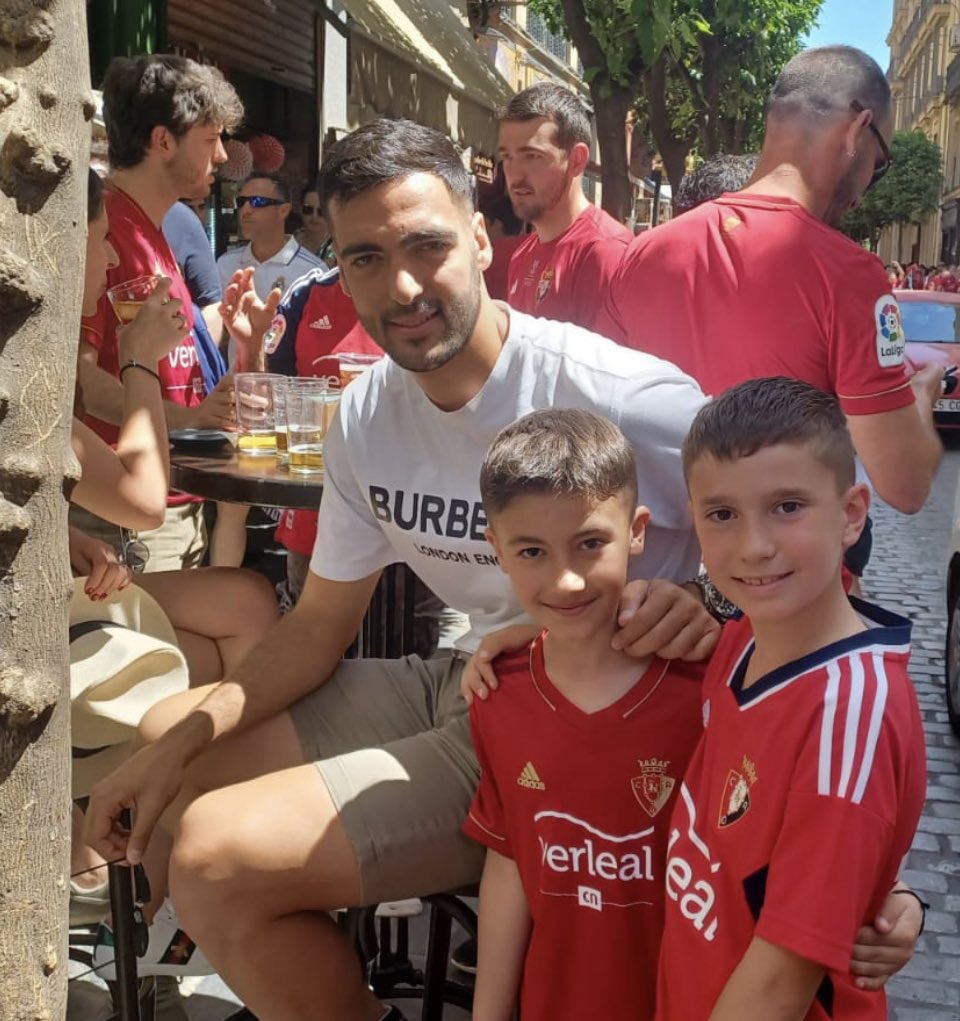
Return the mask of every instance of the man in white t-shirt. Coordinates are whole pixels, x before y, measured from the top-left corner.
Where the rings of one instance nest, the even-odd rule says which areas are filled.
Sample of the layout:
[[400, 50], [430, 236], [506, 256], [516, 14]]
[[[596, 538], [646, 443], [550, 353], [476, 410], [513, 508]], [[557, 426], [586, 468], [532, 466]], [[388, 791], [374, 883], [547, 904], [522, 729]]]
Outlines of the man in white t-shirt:
[[319, 258], [299, 243], [295, 237], [286, 233], [284, 227], [291, 210], [290, 184], [279, 173], [255, 172], [242, 183], [236, 200], [240, 233], [249, 242], [246, 246], [230, 249], [218, 258], [217, 265], [222, 287], [225, 291], [236, 270], [253, 267], [254, 287], [259, 298], [264, 301], [274, 287], [284, 292], [299, 278], [318, 266], [324, 265]]
[[[592, 409], [617, 423], [635, 447], [641, 492], [653, 515], [638, 570], [658, 583], [635, 582], [631, 597], [640, 607], [615, 640], [635, 655], [704, 656], [715, 641], [717, 627], [695, 599], [675, 584], [697, 573], [699, 555], [689, 522], [678, 448], [703, 397], [695, 382], [668, 363], [618, 346], [575, 326], [530, 318], [488, 298], [482, 279], [492, 253], [481, 215], [472, 210], [470, 180], [451, 142], [438, 132], [406, 121], [378, 121], [330, 147], [321, 171], [321, 185], [342, 276], [364, 328], [390, 356], [348, 387], [325, 445], [325, 492], [311, 570], [299, 603], [237, 671], [219, 685], [162, 703], [145, 723], [143, 736], [154, 740], [92, 794], [88, 838], [102, 853], [140, 861], [150, 832], [165, 806], [164, 833], [180, 825], [170, 864], [170, 890], [182, 924], [250, 1010], [263, 1017], [365, 1019], [400, 1018], [363, 985], [353, 949], [326, 913], [335, 907], [397, 899], [463, 886], [479, 879], [482, 852], [459, 831], [479, 776], [459, 683], [464, 660], [485, 633], [524, 618], [487, 542], [477, 475], [484, 452], [499, 429], [535, 408], [574, 406]], [[446, 659], [341, 660], [360, 623], [383, 567], [407, 562], [446, 603], [469, 614], [472, 629]], [[112, 821], [126, 804], [137, 807], [133, 835], [116, 832]], [[152, 886], [162, 887], [162, 868], [151, 866], [147, 860]]]

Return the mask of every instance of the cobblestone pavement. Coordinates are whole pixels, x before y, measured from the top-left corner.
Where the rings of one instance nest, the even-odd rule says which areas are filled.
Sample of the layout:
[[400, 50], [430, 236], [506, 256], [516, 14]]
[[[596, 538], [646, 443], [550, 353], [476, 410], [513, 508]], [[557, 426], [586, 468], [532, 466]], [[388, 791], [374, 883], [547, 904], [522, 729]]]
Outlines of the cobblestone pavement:
[[928, 794], [925, 808], [903, 878], [932, 905], [915, 959], [889, 986], [890, 1017], [896, 1021], [960, 1021], [960, 751], [960, 744], [950, 731], [945, 710], [943, 673], [946, 620], [945, 575], [955, 488], [960, 468], [960, 438], [949, 442], [928, 506], [914, 519], [903, 516], [882, 505], [876, 506], [873, 554], [863, 583], [866, 597], [908, 615], [914, 623], [911, 668], [924, 720], [928, 752]]

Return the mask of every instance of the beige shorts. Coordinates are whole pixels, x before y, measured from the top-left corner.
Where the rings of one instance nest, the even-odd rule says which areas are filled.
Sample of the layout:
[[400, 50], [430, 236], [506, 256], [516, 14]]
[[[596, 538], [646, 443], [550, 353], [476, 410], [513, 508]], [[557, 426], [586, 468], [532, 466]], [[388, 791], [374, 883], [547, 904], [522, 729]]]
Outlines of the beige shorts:
[[289, 709], [307, 761], [314, 760], [355, 849], [360, 866], [364, 905], [456, 889], [479, 881], [484, 849], [462, 834], [461, 829], [480, 776], [470, 737], [468, 711], [458, 688], [463, 662], [453, 656], [424, 661], [415, 656], [396, 660], [345, 660], [327, 683]]
[[[207, 543], [207, 535], [202, 502], [193, 502], [167, 508], [163, 524], [157, 529], [140, 531], [136, 536], [147, 545], [150, 554], [145, 567], [147, 573], [195, 568], [201, 565]], [[104, 520], [80, 507], [71, 505], [68, 518], [71, 525], [120, 550], [121, 538], [119, 527]]]

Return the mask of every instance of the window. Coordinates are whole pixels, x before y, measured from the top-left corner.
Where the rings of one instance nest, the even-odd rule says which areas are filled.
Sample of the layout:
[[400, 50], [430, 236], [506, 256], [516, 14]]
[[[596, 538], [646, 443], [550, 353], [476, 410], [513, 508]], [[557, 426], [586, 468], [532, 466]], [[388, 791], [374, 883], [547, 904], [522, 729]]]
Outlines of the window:
[[538, 13], [528, 9], [527, 14], [527, 30], [531, 37], [545, 50], [563, 62], [568, 60], [568, 44], [566, 39], [561, 35], [554, 33], [549, 30], [543, 17]]

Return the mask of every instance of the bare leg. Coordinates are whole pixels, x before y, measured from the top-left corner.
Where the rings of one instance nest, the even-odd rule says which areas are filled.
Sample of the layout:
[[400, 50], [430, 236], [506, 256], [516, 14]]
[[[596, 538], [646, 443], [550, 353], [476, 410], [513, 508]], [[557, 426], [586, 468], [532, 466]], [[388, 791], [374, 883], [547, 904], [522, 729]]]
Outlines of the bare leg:
[[255, 646], [279, 617], [273, 588], [266, 579], [252, 572], [226, 568], [210, 568], [191, 571], [175, 571], [140, 576], [136, 583], [157, 600], [176, 630], [179, 643], [188, 663], [191, 687], [213, 683], [230, 674], [251, 649]]
[[171, 863], [171, 889], [178, 917], [224, 979], [262, 1021], [378, 1021], [384, 1008], [363, 982], [355, 951], [325, 912], [359, 902], [361, 894], [359, 868], [354, 851], [318, 771], [310, 764], [208, 793], [185, 810]]
[[[147, 918], [151, 920], [168, 892], [168, 868], [174, 833], [185, 810], [201, 795], [216, 788], [249, 780], [262, 774], [302, 765], [303, 759], [299, 739], [289, 716], [285, 712], [241, 734], [226, 738], [197, 758], [188, 768], [182, 792], [163, 814], [151, 837], [143, 863], [151, 884], [151, 901], [146, 910]], [[144, 743], [154, 740], [181, 719], [209, 693], [209, 688], [191, 690], [164, 700], [149, 710], [141, 722], [138, 739]]]
[[246, 550], [246, 521], [250, 508], [243, 505], [217, 502], [217, 517], [210, 540], [210, 564], [214, 567], [240, 567], [243, 562]]

